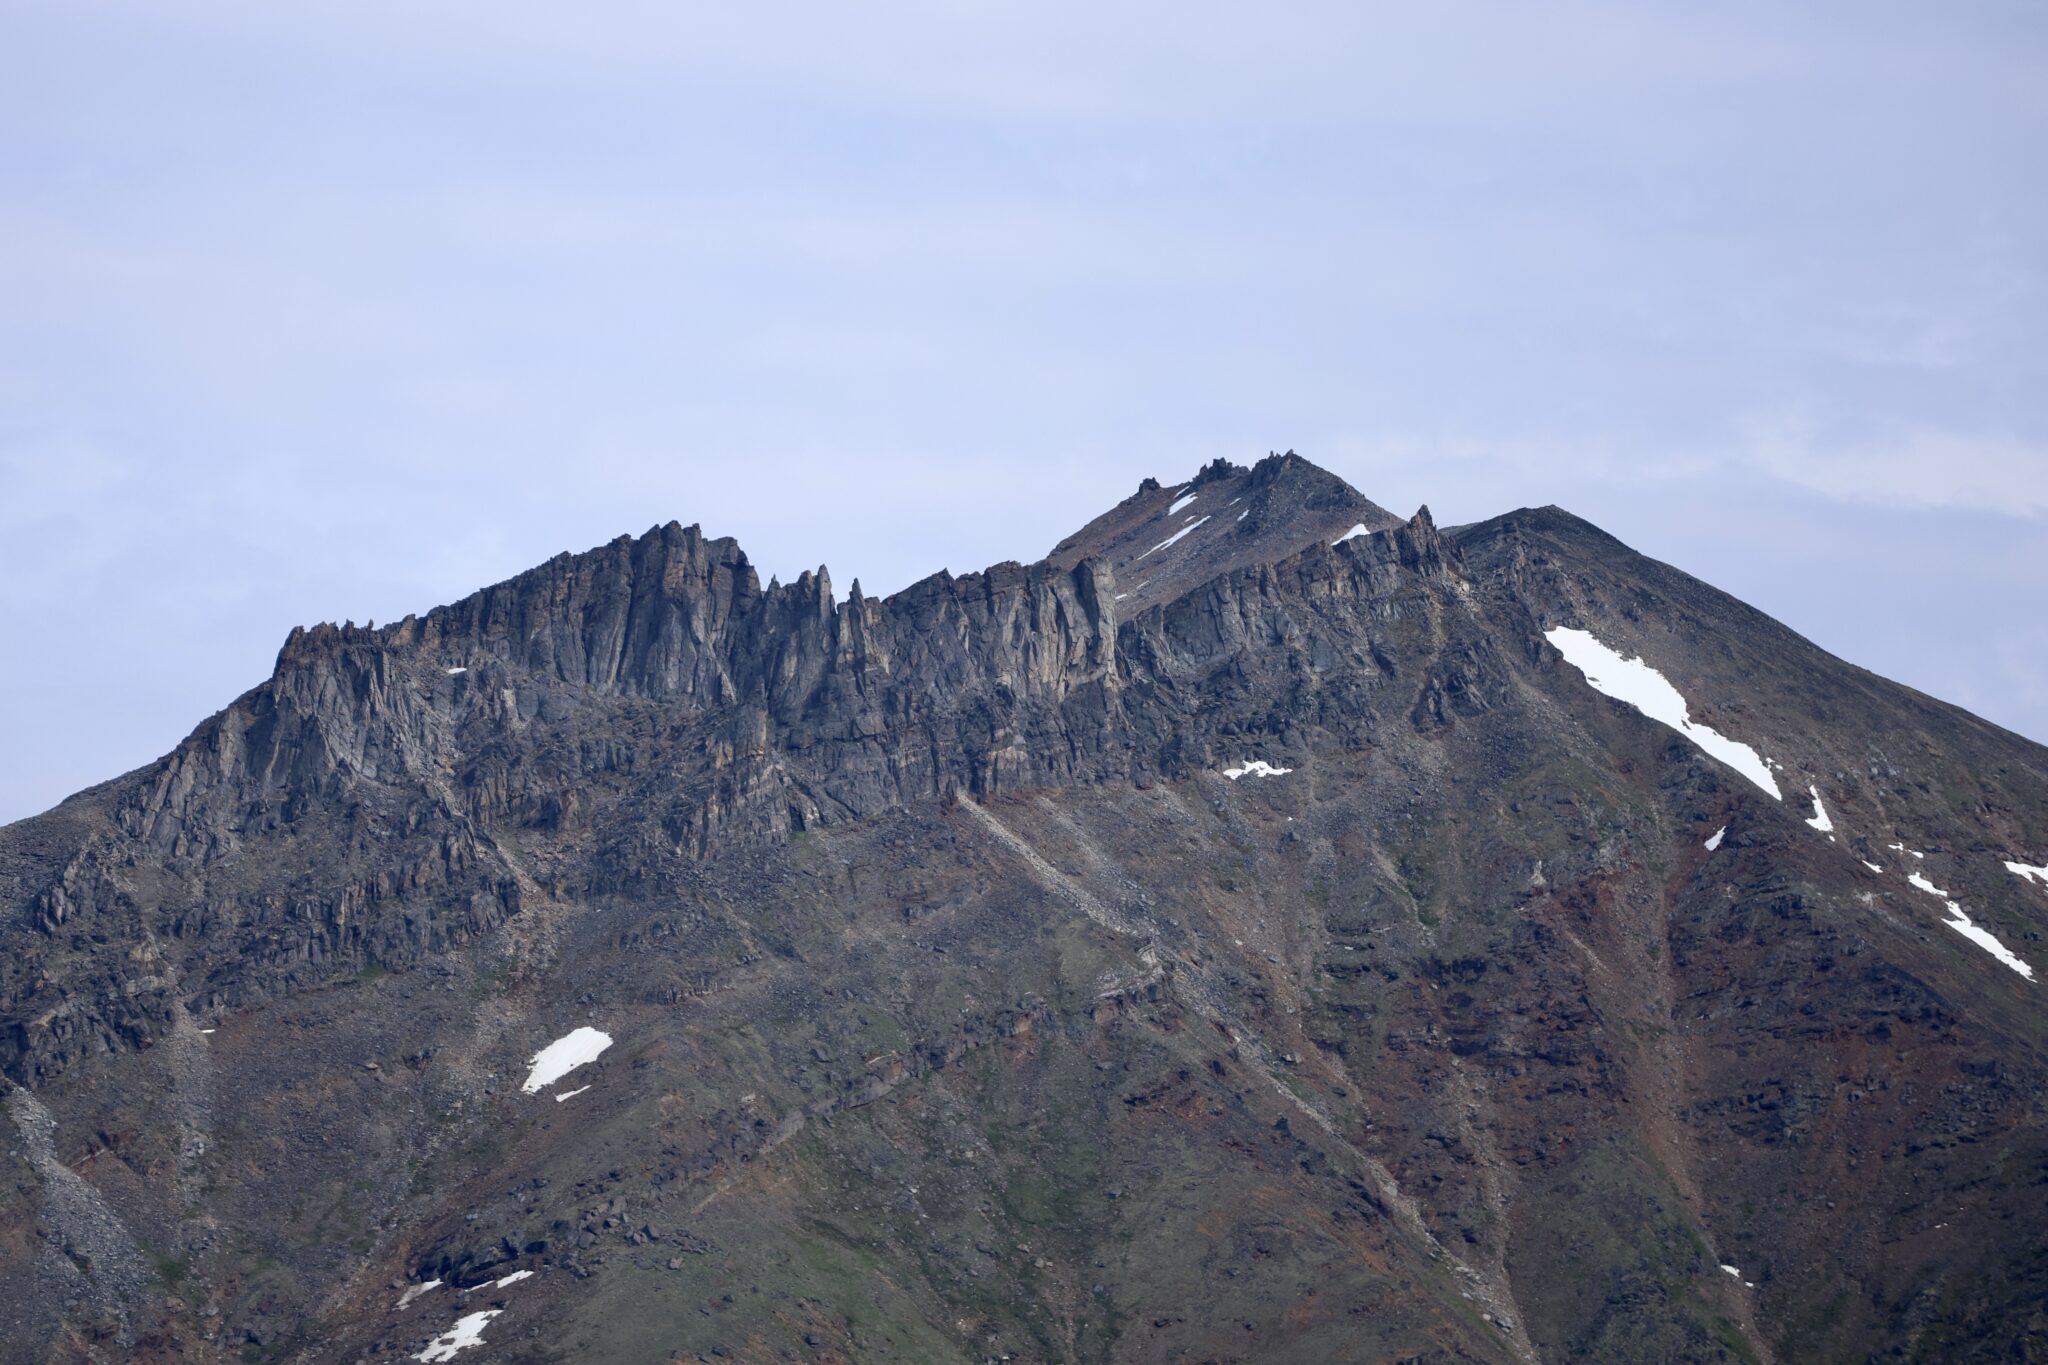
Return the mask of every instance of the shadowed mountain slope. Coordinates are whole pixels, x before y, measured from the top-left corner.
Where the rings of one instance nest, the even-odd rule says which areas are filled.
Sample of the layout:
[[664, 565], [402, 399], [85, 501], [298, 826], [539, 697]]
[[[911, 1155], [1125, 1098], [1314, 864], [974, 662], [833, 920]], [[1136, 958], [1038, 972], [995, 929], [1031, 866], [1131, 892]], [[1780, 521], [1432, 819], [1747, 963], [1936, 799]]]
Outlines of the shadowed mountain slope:
[[[1762, 614], [1552, 508], [1441, 532], [1423, 511], [1404, 523], [1293, 454], [1141, 490], [1040, 561], [838, 600], [824, 571], [765, 587], [736, 544], [672, 524], [571, 556], [394, 626], [295, 630], [272, 673], [160, 761], [0, 831], [0, 1052], [13, 1138], [0, 1200], [0, 1360], [654, 1360], [2016, 1360], [2048, 1350], [2047, 749], [1830, 656]], [[532, 1065], [557, 1039], [579, 1064], [557, 1076]]]

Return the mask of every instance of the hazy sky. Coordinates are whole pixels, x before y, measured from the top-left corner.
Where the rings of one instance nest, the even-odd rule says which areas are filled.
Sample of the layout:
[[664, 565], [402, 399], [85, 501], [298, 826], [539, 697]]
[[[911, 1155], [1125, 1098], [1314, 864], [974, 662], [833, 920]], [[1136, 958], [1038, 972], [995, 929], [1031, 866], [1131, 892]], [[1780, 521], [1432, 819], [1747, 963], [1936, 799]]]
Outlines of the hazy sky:
[[420, 611], [543, 560], [675, 518], [738, 537], [766, 574], [829, 563], [837, 584], [887, 593], [933, 570], [1032, 558], [1139, 482], [1293, 446], [1403, 514], [1425, 500], [1446, 524], [1552, 501], [1758, 605], [1838, 654], [2048, 740], [2048, 9], [2036, 3], [1225, 4], [1004, 4], [15, 3], [0, 0], [0, 821], [154, 758], [267, 671], [292, 624]]

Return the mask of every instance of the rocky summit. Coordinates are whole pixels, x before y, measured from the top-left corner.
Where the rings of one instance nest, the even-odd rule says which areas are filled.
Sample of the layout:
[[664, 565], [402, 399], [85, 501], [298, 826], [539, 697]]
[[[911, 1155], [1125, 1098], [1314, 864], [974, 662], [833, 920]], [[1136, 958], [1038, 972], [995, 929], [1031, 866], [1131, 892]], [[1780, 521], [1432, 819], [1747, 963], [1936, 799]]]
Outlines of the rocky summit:
[[266, 678], [158, 761], [0, 831], [1, 1357], [8, 1361], [876, 1362], [2029, 1361], [2048, 1353], [2048, 749], [1831, 656], [1757, 611], [1551, 507], [1454, 528], [1394, 515], [1292, 453], [1141, 488], [1037, 561], [842, 598], [823, 569], [765, 587], [737, 543], [672, 523], [571, 556], [395, 625], [294, 630]]

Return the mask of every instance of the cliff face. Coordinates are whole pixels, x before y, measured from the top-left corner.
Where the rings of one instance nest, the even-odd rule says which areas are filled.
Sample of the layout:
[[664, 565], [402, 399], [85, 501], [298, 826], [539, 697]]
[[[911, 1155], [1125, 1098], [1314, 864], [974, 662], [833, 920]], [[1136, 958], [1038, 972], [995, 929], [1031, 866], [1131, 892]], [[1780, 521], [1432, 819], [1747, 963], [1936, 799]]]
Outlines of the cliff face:
[[[672, 524], [570, 557], [396, 625], [293, 631], [272, 674], [158, 763], [0, 832], [0, 1046], [23, 1163], [0, 1206], [4, 1359], [343, 1359], [423, 1348], [474, 1294], [494, 1358], [1226, 1359], [2008, 1358], [2047, 1326], [2043, 987], [2048, 889], [2007, 868], [2048, 862], [2048, 751], [1825, 655], [1766, 617], [1550, 508], [1441, 533], [1423, 510], [1405, 524], [1292, 454], [1139, 492], [1034, 563], [930, 578], [888, 598], [837, 597], [824, 570], [765, 588], [737, 544]], [[1761, 754], [1777, 796], [1612, 693], [1637, 655], [1682, 693], [1681, 718]], [[529, 1054], [581, 1024], [615, 1044], [551, 1095], [519, 1093]], [[1562, 629], [1616, 651], [1598, 678], [1552, 647]]]

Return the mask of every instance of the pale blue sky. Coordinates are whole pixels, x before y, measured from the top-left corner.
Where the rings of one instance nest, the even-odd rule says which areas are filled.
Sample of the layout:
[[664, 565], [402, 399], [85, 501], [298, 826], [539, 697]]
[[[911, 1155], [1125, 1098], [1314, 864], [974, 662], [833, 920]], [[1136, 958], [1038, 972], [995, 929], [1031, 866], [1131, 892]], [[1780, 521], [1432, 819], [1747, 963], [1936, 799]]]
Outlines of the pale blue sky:
[[2048, 739], [2048, 11], [2030, 3], [1228, 5], [26, 4], [0, 0], [0, 634], [0, 821], [156, 756], [267, 670], [290, 625], [418, 611], [547, 558], [675, 517], [739, 539], [769, 572], [817, 565], [883, 593], [934, 570], [1032, 558], [1140, 480], [1293, 446], [1401, 513], [1426, 500], [1445, 523], [1552, 501], [1747, 599], [1845, 657]]

